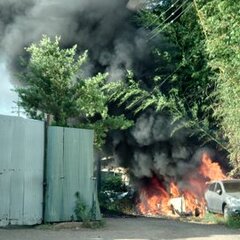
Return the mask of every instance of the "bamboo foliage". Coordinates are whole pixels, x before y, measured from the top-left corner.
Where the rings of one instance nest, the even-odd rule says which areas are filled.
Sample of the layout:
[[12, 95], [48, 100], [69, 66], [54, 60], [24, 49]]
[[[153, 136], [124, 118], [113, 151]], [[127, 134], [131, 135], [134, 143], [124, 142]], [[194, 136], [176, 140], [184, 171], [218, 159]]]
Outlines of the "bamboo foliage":
[[220, 120], [220, 124], [223, 131], [228, 140], [228, 149], [230, 153], [230, 159], [234, 167], [233, 175], [234, 173], [236, 175], [240, 173], [240, 119], [240, 69], [240, 1], [233, 2], [228, 0], [212, 0], [208, 1], [202, 0], [195, 0], [195, 6], [198, 12], [199, 17], [199, 21], [205, 33], [205, 46], [209, 56], [209, 65], [216, 72], [217, 80], [217, 87], [216, 92], [219, 100], [214, 112], [214, 115]]

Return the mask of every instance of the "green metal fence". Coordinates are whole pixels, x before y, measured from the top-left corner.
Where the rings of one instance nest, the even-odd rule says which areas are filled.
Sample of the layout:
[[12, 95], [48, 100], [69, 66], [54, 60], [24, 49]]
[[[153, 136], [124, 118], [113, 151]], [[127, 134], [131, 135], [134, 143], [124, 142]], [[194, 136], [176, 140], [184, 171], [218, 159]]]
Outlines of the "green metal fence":
[[42, 221], [43, 184], [43, 171], [44, 149], [44, 123], [40, 121], [28, 120], [16, 117], [4, 116], [0, 115], [0, 226], [5, 226], [9, 224], [16, 225], [31, 225], [43, 222]]
[[67, 221], [75, 219], [74, 212], [76, 198], [75, 196], [76, 192], [79, 192], [83, 202], [95, 213], [94, 219], [100, 219], [100, 214], [96, 194], [96, 180], [94, 176], [93, 142], [93, 130], [88, 130], [57, 127], [48, 127], [48, 135], [46, 169], [46, 180], [47, 184], [46, 195], [45, 221], [50, 222]]
[[[14, 117], [0, 115], [0, 226], [13, 225], [34, 225], [42, 222], [43, 218], [45, 222], [56, 222], [74, 220], [74, 211], [76, 198], [75, 195], [78, 191], [82, 199], [95, 214], [93, 218], [97, 220], [101, 218], [97, 199], [96, 182], [94, 175], [93, 138], [93, 131], [89, 130], [57, 127], [48, 127], [47, 132], [47, 139], [44, 135], [45, 131], [44, 122]], [[44, 165], [44, 158], [45, 146], [47, 146], [47, 157]], [[45, 192], [43, 188], [44, 180], [46, 184]]]

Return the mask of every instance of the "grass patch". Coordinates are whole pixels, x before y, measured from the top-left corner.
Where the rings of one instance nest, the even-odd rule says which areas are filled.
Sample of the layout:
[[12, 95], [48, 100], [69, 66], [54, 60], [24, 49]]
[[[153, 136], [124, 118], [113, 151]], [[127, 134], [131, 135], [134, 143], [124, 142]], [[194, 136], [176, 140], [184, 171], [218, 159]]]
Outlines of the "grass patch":
[[203, 223], [214, 224], [223, 224], [230, 228], [236, 228], [234, 229], [240, 228], [240, 216], [229, 216], [227, 220], [224, 219], [223, 215], [210, 213], [208, 211], [208, 214], [207, 212], [202, 220]]
[[234, 229], [240, 228], [240, 216], [229, 216], [228, 220], [226, 221], [226, 225], [230, 228], [236, 228]]
[[218, 214], [215, 214], [207, 212], [204, 216], [204, 218], [202, 220], [203, 223], [216, 224], [225, 224], [225, 221], [222, 215]]

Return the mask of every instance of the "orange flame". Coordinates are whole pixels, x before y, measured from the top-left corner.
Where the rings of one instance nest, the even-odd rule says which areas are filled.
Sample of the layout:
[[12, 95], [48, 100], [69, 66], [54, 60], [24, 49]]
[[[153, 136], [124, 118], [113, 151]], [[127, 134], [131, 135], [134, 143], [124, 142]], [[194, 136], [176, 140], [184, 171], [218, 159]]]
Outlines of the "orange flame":
[[214, 180], [225, 179], [227, 178], [225, 174], [222, 171], [218, 163], [214, 163], [206, 153], [204, 153], [202, 157], [202, 164], [200, 168], [200, 171], [203, 176], [209, 178], [210, 180]]
[[173, 197], [177, 197], [181, 195], [179, 190], [177, 186], [174, 182], [171, 182], [170, 185], [170, 192]]
[[163, 182], [159, 180], [156, 176], [152, 177], [150, 183], [146, 188], [146, 186], [140, 190], [140, 196], [139, 201], [138, 208], [141, 214], [148, 215], [167, 215], [174, 216], [178, 210], [174, 209], [173, 205], [171, 204], [171, 200], [174, 199], [181, 205], [181, 210], [184, 210], [185, 214], [193, 214], [203, 216], [205, 212], [205, 206], [204, 193], [206, 189], [206, 182], [213, 180], [223, 179], [227, 178], [221, 169], [218, 163], [213, 162], [207, 153], [204, 153], [201, 160], [201, 164], [195, 172], [191, 172], [184, 180], [184, 186], [179, 187], [177, 183], [172, 180], [167, 186], [163, 185]]

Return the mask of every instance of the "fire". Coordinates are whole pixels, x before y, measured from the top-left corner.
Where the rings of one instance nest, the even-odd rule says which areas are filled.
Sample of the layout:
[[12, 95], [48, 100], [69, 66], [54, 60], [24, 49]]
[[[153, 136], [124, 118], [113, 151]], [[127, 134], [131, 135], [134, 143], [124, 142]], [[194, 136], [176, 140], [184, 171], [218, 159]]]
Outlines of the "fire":
[[169, 195], [165, 188], [159, 181], [155, 176], [151, 180], [150, 186], [153, 186], [152, 190], [147, 188], [142, 189], [142, 191], [140, 195], [140, 200], [142, 204], [139, 205], [139, 209], [141, 213], [146, 214], [150, 214], [155, 215], [164, 214], [167, 210], [168, 212], [168, 207]]
[[222, 171], [218, 163], [214, 163], [206, 153], [204, 153], [202, 157], [202, 166], [201, 164], [200, 170], [203, 176], [207, 177], [211, 180], [227, 179], [224, 173]]
[[188, 215], [203, 216], [205, 212], [205, 205], [204, 194], [206, 186], [206, 182], [213, 180], [223, 179], [227, 178], [220, 167], [218, 163], [213, 162], [207, 153], [203, 153], [200, 166], [194, 171], [188, 174], [183, 180], [184, 184], [180, 184], [180, 186], [173, 180], [169, 182], [159, 180], [156, 176], [153, 176], [148, 185], [141, 188], [139, 201], [138, 208], [141, 214], [148, 215], [157, 215], [178, 216], [183, 214]]

